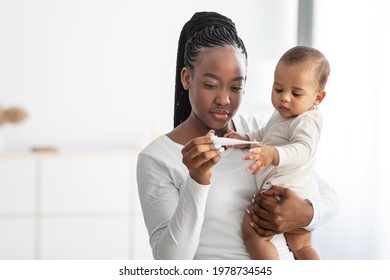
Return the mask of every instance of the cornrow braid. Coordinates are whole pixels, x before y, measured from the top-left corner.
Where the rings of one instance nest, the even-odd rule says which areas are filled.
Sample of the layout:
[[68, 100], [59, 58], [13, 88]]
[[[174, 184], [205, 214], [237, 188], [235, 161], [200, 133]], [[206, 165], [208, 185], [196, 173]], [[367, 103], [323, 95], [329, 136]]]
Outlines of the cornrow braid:
[[232, 20], [224, 16], [214, 12], [199, 12], [194, 14], [192, 18], [185, 24], [181, 32], [178, 45], [176, 69], [175, 90], [174, 119], [174, 127], [176, 127], [186, 120], [190, 115], [192, 108], [189, 100], [188, 91], [184, 89], [181, 80], [181, 72], [184, 66], [190, 70], [194, 70], [194, 64], [199, 57], [202, 48], [212, 48], [218, 46], [230, 45], [235, 47], [240, 50], [247, 61], [247, 53], [243, 42], [238, 35], [234, 24]]

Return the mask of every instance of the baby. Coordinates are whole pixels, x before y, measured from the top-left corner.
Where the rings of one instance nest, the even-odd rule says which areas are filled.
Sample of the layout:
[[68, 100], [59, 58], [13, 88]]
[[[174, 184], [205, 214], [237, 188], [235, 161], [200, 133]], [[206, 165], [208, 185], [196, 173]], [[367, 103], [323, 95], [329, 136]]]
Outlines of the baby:
[[[260, 191], [265, 191], [273, 185], [290, 188], [300, 197], [307, 200], [320, 198], [314, 172], [315, 155], [322, 128], [322, 117], [317, 107], [326, 96], [325, 87], [330, 71], [330, 67], [327, 59], [321, 52], [311, 47], [297, 46], [287, 51], [280, 59], [276, 66], [272, 91], [272, 101], [275, 111], [265, 127], [257, 131], [242, 135], [232, 131], [226, 132], [225, 137], [247, 140], [255, 140], [263, 143], [257, 144], [249, 150], [250, 154], [244, 157], [245, 160], [256, 160], [247, 168], [255, 174]], [[249, 253], [253, 259], [278, 259], [279, 255], [271, 241], [272, 237], [262, 237], [254, 230], [250, 215], [246, 214], [244, 218], [243, 229], [243, 238]], [[298, 232], [289, 232], [284, 234], [290, 249], [294, 255], [295, 259], [320, 259], [319, 255], [311, 244], [311, 232], [302, 230]], [[242, 148], [246, 146], [238, 146]]]

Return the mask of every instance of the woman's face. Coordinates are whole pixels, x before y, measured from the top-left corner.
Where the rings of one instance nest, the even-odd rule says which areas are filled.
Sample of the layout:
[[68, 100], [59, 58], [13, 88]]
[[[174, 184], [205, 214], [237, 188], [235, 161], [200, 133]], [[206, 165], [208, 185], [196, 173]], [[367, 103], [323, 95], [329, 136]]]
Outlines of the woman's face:
[[213, 129], [217, 132], [228, 128], [229, 122], [238, 110], [244, 90], [246, 78], [246, 64], [245, 59], [238, 49], [232, 46], [220, 46], [222, 47], [204, 48], [201, 52], [198, 59], [194, 64], [194, 68], [191, 72], [185, 67], [182, 72], [182, 81], [184, 88], [189, 90], [189, 97], [192, 109], [189, 121], [195, 122], [206, 130]]

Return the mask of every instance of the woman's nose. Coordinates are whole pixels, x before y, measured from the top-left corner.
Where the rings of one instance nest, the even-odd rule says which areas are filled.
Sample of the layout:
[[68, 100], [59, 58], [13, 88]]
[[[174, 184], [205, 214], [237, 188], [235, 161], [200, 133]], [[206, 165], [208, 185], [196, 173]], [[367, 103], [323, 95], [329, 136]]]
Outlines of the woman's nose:
[[225, 106], [230, 104], [230, 98], [229, 94], [225, 91], [221, 91], [218, 95], [216, 99], [216, 103], [219, 105]]

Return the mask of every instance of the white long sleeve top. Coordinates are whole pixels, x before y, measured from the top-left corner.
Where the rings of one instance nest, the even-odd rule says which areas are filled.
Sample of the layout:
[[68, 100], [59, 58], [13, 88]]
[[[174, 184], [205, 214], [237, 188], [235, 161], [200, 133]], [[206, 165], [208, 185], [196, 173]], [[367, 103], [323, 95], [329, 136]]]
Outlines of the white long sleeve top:
[[299, 196], [304, 199], [319, 200], [320, 196], [314, 170], [316, 150], [319, 142], [323, 123], [322, 115], [319, 109], [315, 108], [293, 118], [286, 118], [280, 115], [279, 111], [275, 111], [265, 126], [259, 130], [247, 134], [250, 140], [256, 139], [258, 141], [276, 148], [279, 155], [279, 165], [275, 167], [271, 165], [267, 166], [262, 172], [258, 173], [256, 177], [259, 188], [269, 181], [273, 185], [290, 188]]
[[[187, 168], [182, 162], [181, 150], [183, 146], [176, 143], [166, 136], [162, 135], [146, 147], [139, 155], [137, 165], [137, 179], [139, 196], [153, 254], [155, 259], [246, 259], [250, 258], [243, 241], [241, 231], [243, 218], [245, 211], [257, 189], [255, 179], [246, 169], [248, 163], [242, 159], [242, 155], [247, 152], [237, 149], [229, 149], [222, 153], [222, 158], [212, 170], [212, 177], [210, 185], [200, 185], [190, 177]], [[312, 201], [314, 212], [314, 216], [311, 223], [306, 229], [311, 230], [321, 225], [335, 216], [338, 210], [338, 198], [336, 194], [326, 183], [319, 179], [322, 201]], [[265, 124], [253, 118], [248, 118], [238, 115], [233, 119], [237, 132], [246, 133], [260, 128]], [[273, 241], [282, 259], [294, 259], [288, 248], [283, 233], [274, 237]]]

